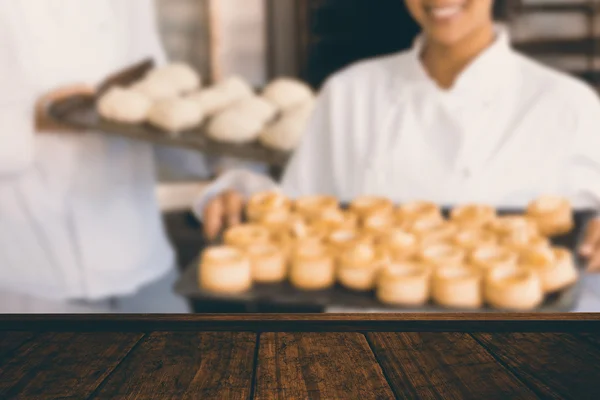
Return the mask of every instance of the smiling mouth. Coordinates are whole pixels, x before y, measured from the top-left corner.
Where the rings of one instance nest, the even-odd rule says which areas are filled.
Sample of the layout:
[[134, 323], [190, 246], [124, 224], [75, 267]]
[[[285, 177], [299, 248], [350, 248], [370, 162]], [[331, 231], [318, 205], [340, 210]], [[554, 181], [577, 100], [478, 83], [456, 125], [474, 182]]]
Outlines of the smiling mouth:
[[428, 6], [426, 9], [429, 16], [437, 20], [447, 20], [457, 16], [463, 11], [465, 7], [465, 3], [459, 3], [461, 4], [456, 4], [440, 6]]

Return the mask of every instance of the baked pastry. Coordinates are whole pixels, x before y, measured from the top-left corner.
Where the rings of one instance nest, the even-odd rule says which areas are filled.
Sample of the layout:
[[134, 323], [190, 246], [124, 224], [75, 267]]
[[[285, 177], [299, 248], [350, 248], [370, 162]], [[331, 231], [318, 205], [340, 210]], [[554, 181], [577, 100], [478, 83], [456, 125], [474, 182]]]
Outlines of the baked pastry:
[[419, 250], [417, 237], [411, 233], [399, 228], [392, 228], [380, 235], [375, 236], [376, 243], [388, 252], [392, 260], [397, 262], [400, 261], [407, 260], [414, 256]]
[[204, 117], [201, 111], [196, 107], [194, 103], [182, 98], [173, 98], [171, 99], [166, 99], [155, 102], [149, 111], [148, 118], [149, 123], [162, 130], [172, 134], [177, 134], [181, 132], [195, 127], [200, 125]]
[[259, 141], [266, 147], [282, 151], [291, 151], [298, 147], [300, 144], [308, 125], [310, 115], [306, 115], [301, 113], [284, 114], [272, 123], [266, 126], [259, 135]]
[[240, 114], [248, 114], [261, 120], [263, 124], [266, 124], [275, 118], [277, 114], [277, 109], [270, 103], [258, 96], [252, 96], [241, 100], [233, 104], [230, 109], [235, 111]]
[[254, 194], [249, 199], [246, 206], [246, 216], [249, 221], [257, 221], [270, 213], [278, 211], [285, 211], [290, 212], [292, 205], [292, 201], [279, 192], [273, 191], [267, 191]]
[[388, 304], [411, 306], [417, 306], [422, 305], [428, 301], [430, 294], [430, 280], [431, 270], [428, 266], [412, 262], [405, 262], [401, 263], [393, 263], [386, 266], [382, 269], [377, 282], [376, 296], [382, 302]]
[[296, 199], [294, 203], [295, 210], [300, 214], [309, 219], [317, 217], [327, 210], [339, 209], [339, 203], [336, 197], [324, 195], [313, 195], [311, 196], [303, 196]]
[[245, 250], [249, 245], [269, 243], [271, 239], [271, 235], [268, 229], [263, 226], [255, 224], [243, 224], [241, 225], [233, 226], [226, 231], [224, 237], [224, 243], [227, 245], [236, 247]]
[[252, 279], [258, 283], [274, 283], [283, 281], [286, 277], [287, 273], [286, 254], [286, 249], [272, 243], [267, 243], [250, 244], [246, 247], [246, 251], [251, 263]]
[[501, 237], [516, 234], [523, 237], [531, 237], [538, 236], [539, 232], [535, 221], [528, 217], [521, 215], [507, 215], [503, 216], [500, 216], [492, 220], [488, 225], [489, 229]]
[[350, 204], [350, 210], [357, 214], [361, 218], [365, 218], [370, 215], [387, 213], [391, 213], [393, 209], [393, 203], [389, 199], [381, 197], [373, 196], [360, 196], [353, 200]]
[[262, 225], [272, 232], [285, 232], [289, 234], [292, 233], [293, 227], [302, 224], [306, 224], [306, 222], [302, 216], [289, 210], [284, 208], [279, 208], [266, 213], [262, 214], [256, 224]]
[[470, 251], [479, 247], [485, 246], [489, 246], [497, 244], [497, 238], [491, 231], [475, 228], [471, 228], [469, 229], [461, 230], [456, 233], [453, 238], [453, 242], [458, 246], [467, 250]]
[[97, 105], [99, 114], [105, 119], [118, 122], [132, 124], [141, 123], [145, 121], [151, 108], [151, 101], [144, 95], [132, 90], [118, 87], [112, 87], [99, 98]]
[[333, 250], [336, 254], [340, 254], [350, 248], [357, 246], [361, 244], [366, 244], [370, 245], [374, 243], [372, 237], [365, 235], [360, 232], [356, 230], [346, 229], [336, 230], [329, 234], [327, 238], [327, 243]]
[[492, 268], [484, 279], [484, 297], [487, 303], [496, 308], [509, 310], [524, 311], [534, 309], [542, 303], [544, 296], [541, 282], [537, 274], [530, 270], [514, 266], [505, 266], [503, 267]]
[[437, 303], [443, 306], [469, 309], [482, 307], [483, 301], [483, 290], [482, 286], [483, 274], [477, 269], [472, 267], [462, 266], [450, 266], [436, 269], [433, 273], [431, 285], [431, 289], [432, 299]]
[[345, 252], [341, 253], [338, 258], [337, 274], [340, 284], [350, 289], [360, 291], [370, 290], [374, 288], [375, 280], [377, 274], [379, 270], [388, 260], [387, 254], [382, 251], [378, 251], [371, 245], [367, 243], [361, 243], [356, 246], [348, 248]]
[[542, 288], [545, 293], [551, 293], [562, 289], [574, 283], [578, 277], [578, 273], [574, 263], [572, 254], [565, 248], [554, 248], [540, 249], [525, 251], [521, 253], [520, 266], [525, 269], [531, 270], [537, 274], [541, 280]]
[[211, 292], [232, 294], [244, 292], [250, 289], [252, 285], [251, 266], [249, 259], [239, 250], [233, 247], [225, 246], [218, 246], [205, 249], [201, 257], [198, 274], [200, 287]]
[[263, 91], [262, 95], [266, 100], [270, 102], [280, 110], [289, 110], [299, 106], [314, 98], [314, 94], [311, 88], [306, 84], [298, 80], [287, 78], [279, 78], [268, 84]]
[[198, 73], [189, 65], [177, 62], [162, 66], [154, 69], [149, 72], [144, 79], [149, 82], [158, 82], [162, 84], [167, 84], [174, 88], [178, 94], [190, 92], [199, 88], [201, 84], [201, 79]]
[[335, 208], [327, 208], [322, 212], [314, 216], [313, 217], [313, 223], [317, 224], [321, 224], [327, 227], [330, 231], [342, 229], [356, 229], [358, 224], [358, 217], [354, 213]]
[[474, 227], [482, 227], [491, 223], [497, 216], [495, 208], [490, 206], [470, 204], [453, 208], [450, 214], [451, 220], [461, 226]]
[[454, 246], [443, 243], [439, 244], [436, 244], [424, 246], [421, 250], [418, 258], [423, 262], [433, 267], [441, 267], [461, 265], [465, 258], [466, 254], [464, 250]]
[[396, 217], [399, 224], [411, 223], [417, 220], [444, 220], [440, 209], [437, 204], [421, 201], [415, 201], [406, 203], [400, 206], [396, 212]]
[[469, 260], [472, 265], [487, 273], [491, 270], [498, 267], [503, 267], [516, 266], [518, 261], [518, 254], [505, 247], [497, 245], [485, 245], [472, 250]]
[[297, 242], [291, 258], [290, 279], [291, 284], [299, 289], [308, 290], [321, 290], [326, 289], [334, 285], [335, 281], [335, 268], [334, 259], [328, 247], [322, 244], [313, 241], [309, 242]]
[[376, 213], [365, 216], [363, 222], [363, 227], [366, 232], [377, 235], [379, 234], [383, 234], [393, 228], [395, 224], [395, 219], [392, 213], [388, 211], [375, 212]]
[[554, 236], [564, 234], [572, 230], [574, 225], [572, 208], [568, 200], [557, 196], [543, 196], [529, 204], [527, 208], [527, 215], [535, 221], [539, 229], [540, 233], [546, 236]]
[[532, 237], [526, 234], [516, 232], [502, 238], [501, 244], [517, 252], [520, 252], [533, 249], [542, 249], [542, 250], [551, 246], [551, 242], [547, 237], [541, 236], [534, 236]]
[[442, 221], [436, 222], [433, 220], [418, 220], [413, 225], [412, 230], [419, 238], [422, 246], [445, 243], [449, 244], [456, 235], [458, 229], [455, 224]]

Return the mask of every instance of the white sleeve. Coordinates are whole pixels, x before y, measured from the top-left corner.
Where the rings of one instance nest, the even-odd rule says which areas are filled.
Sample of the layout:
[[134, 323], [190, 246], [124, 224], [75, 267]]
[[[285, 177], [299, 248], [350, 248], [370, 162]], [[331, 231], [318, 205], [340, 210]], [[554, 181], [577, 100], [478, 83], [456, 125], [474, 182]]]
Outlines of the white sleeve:
[[26, 72], [28, 67], [22, 58], [19, 49], [23, 45], [19, 30], [13, 15], [12, 5], [4, 5], [0, 10], [0, 67], [0, 179], [9, 178], [24, 171], [34, 162], [34, 124], [36, 93], [28, 79]]
[[304, 195], [325, 194], [337, 196], [341, 193], [338, 187], [341, 183], [336, 177], [336, 168], [339, 164], [336, 157], [338, 155], [333, 149], [344, 150], [334, 146], [334, 120], [340, 116], [336, 114], [344, 111], [335, 103], [334, 86], [330, 79], [324, 87], [319, 96], [316, 106], [301, 143], [290, 160], [282, 179], [282, 187], [284, 192], [291, 197], [296, 197]]
[[600, 100], [597, 94], [590, 89], [575, 98], [575, 116], [574, 120], [575, 130], [573, 137], [573, 148], [567, 169], [568, 173], [566, 180], [570, 186], [570, 192], [575, 201], [576, 205], [586, 208], [592, 208], [600, 210]]
[[130, 37], [130, 47], [129, 51], [130, 63], [138, 62], [146, 58], [151, 58], [159, 65], [165, 64], [168, 58], [160, 36], [155, 0], [127, 0], [126, 4], [129, 8], [128, 24]]

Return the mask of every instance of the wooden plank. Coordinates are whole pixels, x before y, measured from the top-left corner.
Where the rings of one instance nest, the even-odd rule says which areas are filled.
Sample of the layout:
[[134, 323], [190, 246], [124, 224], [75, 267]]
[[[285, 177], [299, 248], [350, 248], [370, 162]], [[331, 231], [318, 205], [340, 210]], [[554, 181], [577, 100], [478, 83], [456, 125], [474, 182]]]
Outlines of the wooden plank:
[[114, 398], [123, 399], [247, 399], [251, 391], [254, 355], [256, 344], [256, 335], [252, 333], [184, 333], [154, 332], [147, 337], [130, 355], [91, 398], [110, 399]]
[[471, 335], [477, 340], [501, 362], [531, 387], [541, 398], [572, 399], [596, 398], [600, 388], [600, 351], [591, 344], [573, 335], [562, 333], [478, 333]]
[[22, 346], [9, 361], [0, 366], [0, 398], [85, 398], [93, 392], [135, 345], [143, 335], [139, 333], [44, 333]]
[[0, 361], [5, 357], [9, 356], [11, 352], [12, 352], [28, 340], [32, 338], [35, 334], [32, 332], [28, 332], [10, 331], [4, 332], [0, 331]]
[[368, 333], [367, 337], [379, 362], [398, 398], [440, 399], [523, 399], [536, 398], [535, 394], [499, 363], [467, 333]]
[[326, 399], [393, 399], [394, 395], [387, 382], [363, 335], [358, 333], [271, 333], [261, 334], [256, 380], [255, 399], [321, 398]]
[[18, 316], [0, 315], [0, 331], [17, 330], [76, 332], [80, 331], [135, 332], [162, 331], [201, 331], [304, 332], [334, 331], [423, 332], [508, 332], [512, 331], [525, 332], [600, 332], [600, 313], [528, 313], [524, 314], [498, 313], [479, 314], [451, 313], [430, 314], [424, 313], [394, 313], [372, 314], [201, 314], [179, 315], [22, 315]]

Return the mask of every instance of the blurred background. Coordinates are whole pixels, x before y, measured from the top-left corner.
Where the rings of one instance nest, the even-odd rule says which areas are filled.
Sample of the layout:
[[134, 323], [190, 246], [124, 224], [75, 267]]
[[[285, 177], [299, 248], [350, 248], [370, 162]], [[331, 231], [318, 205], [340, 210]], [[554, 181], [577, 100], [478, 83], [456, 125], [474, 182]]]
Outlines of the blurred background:
[[[330, 74], [357, 60], [398, 51], [410, 47], [419, 29], [408, 15], [403, 0], [156, 0], [163, 41], [171, 59], [189, 62], [201, 72], [208, 82], [234, 74], [239, 74], [258, 87], [278, 76], [298, 77], [308, 82], [317, 89]], [[600, 89], [600, 46], [597, 39], [600, 35], [599, 0], [495, 0], [496, 18], [511, 29], [514, 47], [542, 62], [573, 74]], [[202, 238], [194, 219], [185, 211], [205, 182], [181, 182], [181, 178], [161, 171], [162, 183], [158, 189], [168, 231], [177, 250], [180, 265], [184, 266], [192, 262], [202, 244]]]

